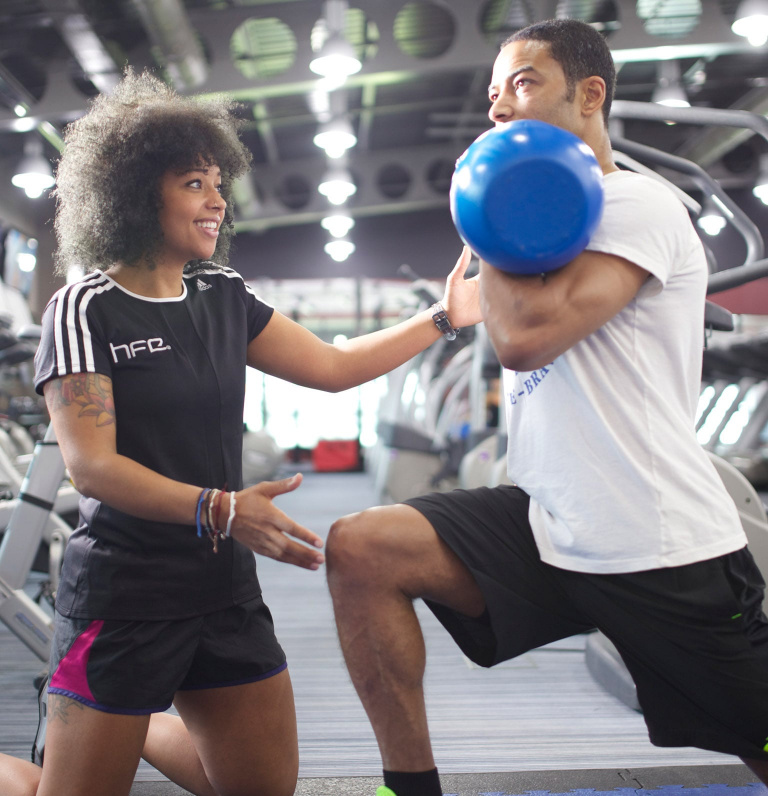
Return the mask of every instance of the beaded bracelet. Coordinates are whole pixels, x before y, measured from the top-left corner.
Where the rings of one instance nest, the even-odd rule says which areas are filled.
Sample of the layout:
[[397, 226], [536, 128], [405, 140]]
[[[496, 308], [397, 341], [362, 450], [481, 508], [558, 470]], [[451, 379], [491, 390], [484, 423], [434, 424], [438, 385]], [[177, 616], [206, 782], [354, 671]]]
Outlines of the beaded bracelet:
[[221, 502], [224, 492], [219, 490], [216, 496], [215, 503], [213, 511], [213, 527], [218, 531], [220, 527], [220, 516]]
[[230, 508], [226, 529], [224, 534], [227, 538], [231, 536], [232, 525], [235, 517], [236, 501], [235, 493], [234, 491], [230, 493]]
[[[213, 545], [214, 554], [218, 552], [218, 540], [225, 537], [225, 533], [218, 529], [218, 513], [220, 508], [219, 503], [223, 492], [218, 489], [203, 489], [198, 499], [196, 513], [196, 524], [198, 537], [202, 538], [204, 530]], [[229, 516], [233, 516], [233, 508]]]
[[217, 496], [221, 494], [220, 490], [213, 488], [210, 492], [206, 500], [206, 515], [207, 520], [206, 525], [210, 537], [211, 531], [215, 531], [216, 527], [213, 518], [213, 506]]
[[202, 538], [203, 532], [203, 528], [201, 520], [203, 503], [205, 499], [210, 492], [210, 489], [203, 489], [198, 499], [196, 513], [196, 520], [197, 536]]

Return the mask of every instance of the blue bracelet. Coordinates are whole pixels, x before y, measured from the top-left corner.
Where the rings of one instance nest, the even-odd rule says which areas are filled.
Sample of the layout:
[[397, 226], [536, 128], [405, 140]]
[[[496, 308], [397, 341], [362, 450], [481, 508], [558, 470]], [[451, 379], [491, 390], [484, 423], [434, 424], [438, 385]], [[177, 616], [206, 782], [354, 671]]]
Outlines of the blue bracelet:
[[202, 539], [203, 533], [203, 528], [201, 522], [201, 514], [202, 506], [206, 496], [212, 490], [208, 489], [203, 489], [198, 500], [196, 512], [196, 518], [197, 536]]

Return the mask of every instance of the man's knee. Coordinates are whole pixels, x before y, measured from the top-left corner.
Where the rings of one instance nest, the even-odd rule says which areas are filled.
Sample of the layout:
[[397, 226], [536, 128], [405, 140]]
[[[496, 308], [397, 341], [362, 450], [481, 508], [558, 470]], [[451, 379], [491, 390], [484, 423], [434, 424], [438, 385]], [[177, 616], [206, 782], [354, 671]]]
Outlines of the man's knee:
[[376, 507], [343, 517], [332, 524], [326, 544], [326, 562], [329, 581], [332, 588], [339, 582], [369, 586], [375, 583], [382, 585], [400, 584], [415, 558], [421, 558], [429, 554], [429, 545], [424, 542], [435, 535], [431, 527], [415, 510], [403, 505]]
[[327, 538], [325, 551], [326, 559], [326, 565], [329, 575], [333, 574], [344, 575], [358, 573], [369, 564], [377, 525], [370, 519], [371, 509], [345, 516], [337, 520], [332, 524]]

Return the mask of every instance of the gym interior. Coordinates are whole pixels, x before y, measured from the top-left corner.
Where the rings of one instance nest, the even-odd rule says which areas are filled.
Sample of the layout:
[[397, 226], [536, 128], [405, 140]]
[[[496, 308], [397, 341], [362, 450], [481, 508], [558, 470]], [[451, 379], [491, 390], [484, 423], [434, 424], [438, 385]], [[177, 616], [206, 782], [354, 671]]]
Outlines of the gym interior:
[[[66, 280], [54, 274], [53, 176], [65, 126], [83, 114], [91, 98], [114, 87], [126, 65], [153, 71], [182, 93], [205, 96], [226, 92], [240, 103], [244, 140], [253, 154], [253, 170], [235, 186], [235, 238], [230, 262], [262, 299], [330, 342], [388, 326], [437, 302], [463, 244], [450, 217], [449, 194], [455, 161], [489, 126], [487, 88], [498, 45], [515, 30], [542, 19], [574, 16], [605, 34], [619, 72], [610, 133], [620, 167], [651, 174], [671, 185], [686, 205], [709, 255], [710, 289], [696, 432], [735, 500], [757, 562], [768, 573], [768, 174], [768, 0], [177, 0], [0, 0], [0, 528], [0, 752], [28, 759], [38, 720], [37, 682], [46, 662], [58, 565], [77, 513], [77, 494], [45, 444], [48, 421], [44, 403], [31, 389], [35, 330], [47, 301]], [[610, 643], [596, 632], [549, 645], [486, 672], [465, 659], [427, 609], [419, 609], [428, 648], [426, 688], [434, 748], [444, 785], [457, 796], [661, 790], [740, 796], [765, 789], [736, 759], [700, 750], [652, 747], [631, 682]], [[341, 515], [430, 491], [503, 483], [505, 438], [498, 363], [482, 325], [437, 344], [387, 376], [336, 395], [300, 388], [256, 372], [248, 372], [243, 461], [247, 484], [303, 472], [302, 488], [278, 499], [281, 509], [322, 537]], [[298, 713], [300, 755], [299, 794], [372, 794], [382, 771], [374, 736], [343, 666], [324, 576], [258, 558], [259, 577], [290, 663]], [[132, 794], [182, 794], [147, 763], [140, 764]], [[336, 45], [358, 62], [347, 75], [321, 74], [317, 61]], [[24, 499], [49, 493], [51, 502]]]

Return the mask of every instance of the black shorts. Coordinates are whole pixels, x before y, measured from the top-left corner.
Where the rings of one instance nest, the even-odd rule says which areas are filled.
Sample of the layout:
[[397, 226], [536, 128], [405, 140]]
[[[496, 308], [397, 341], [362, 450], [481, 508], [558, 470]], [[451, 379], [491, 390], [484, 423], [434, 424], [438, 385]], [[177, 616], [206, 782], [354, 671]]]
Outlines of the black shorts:
[[285, 655], [275, 636], [270, 612], [260, 596], [245, 603], [202, 616], [187, 619], [163, 621], [86, 620], [72, 619], [56, 614], [48, 693], [66, 696], [98, 710], [121, 714], [145, 714], [164, 711], [170, 706], [177, 691], [212, 688], [244, 684], [268, 678], [287, 668]]
[[541, 561], [528, 520], [528, 496], [516, 487], [503, 486], [432, 494], [404, 501], [424, 514], [439, 535], [471, 571], [484, 596], [488, 611], [476, 620], [428, 600], [427, 604], [470, 660], [488, 667], [547, 643], [597, 628], [615, 644], [634, 680], [652, 744], [659, 746], [692, 746], [748, 758], [768, 759], [768, 621], [762, 611], [764, 581], [747, 548], [695, 564], [624, 574], [588, 574], [559, 569]]

